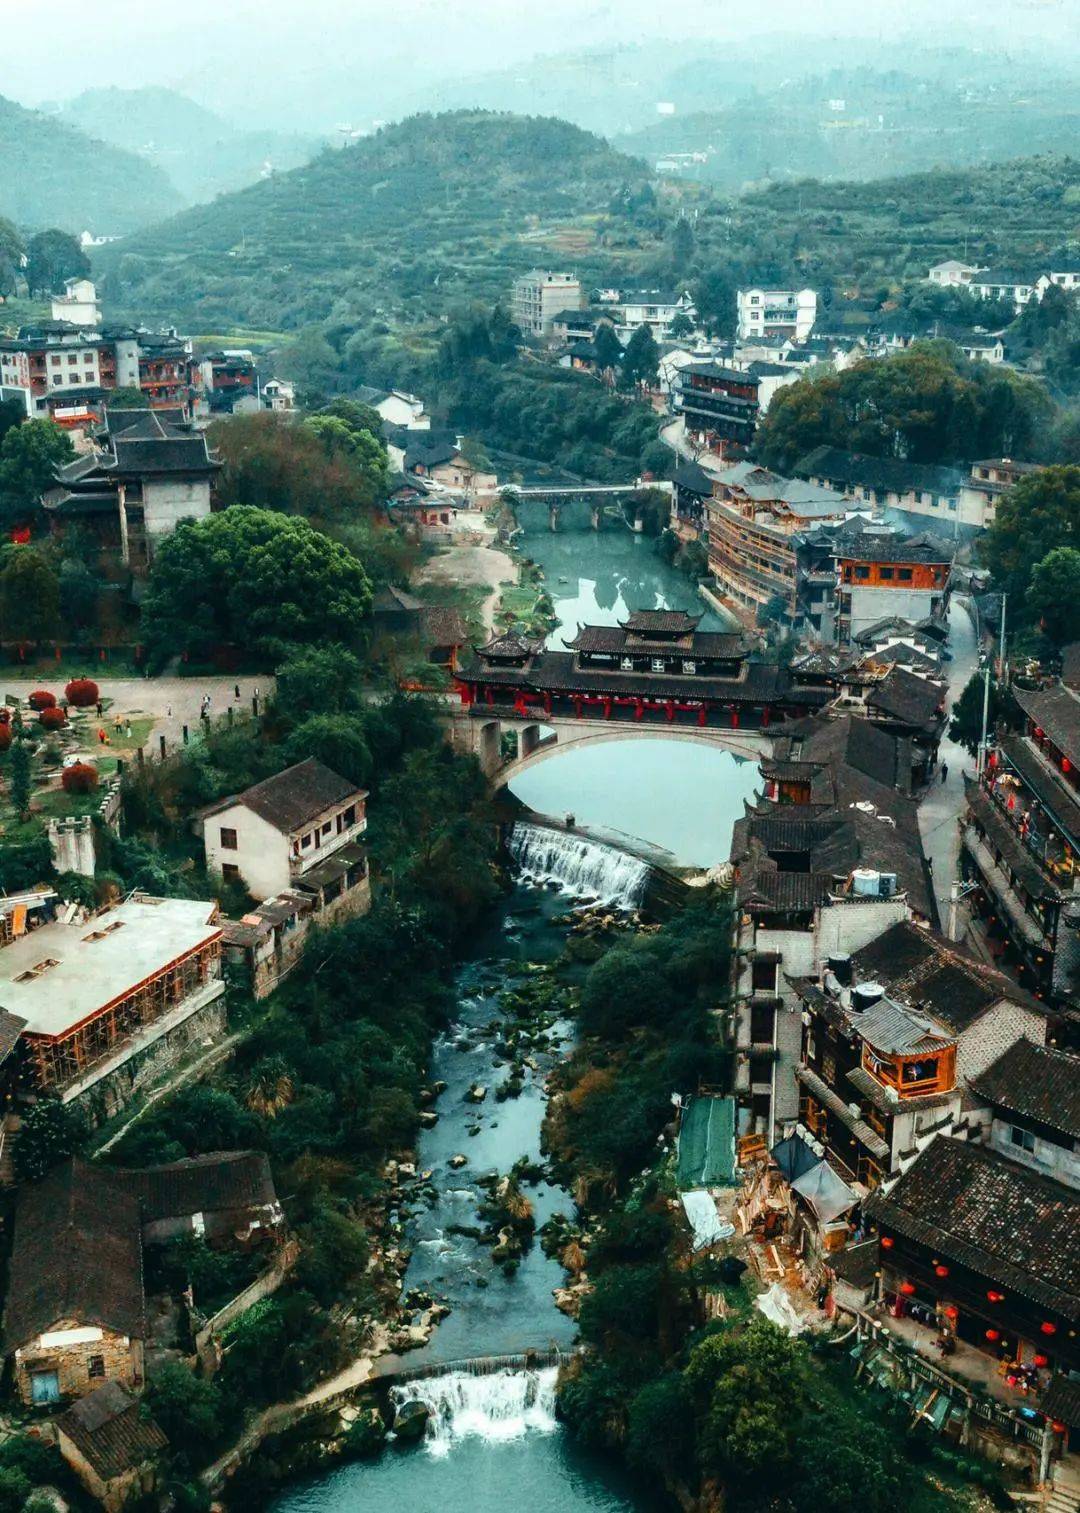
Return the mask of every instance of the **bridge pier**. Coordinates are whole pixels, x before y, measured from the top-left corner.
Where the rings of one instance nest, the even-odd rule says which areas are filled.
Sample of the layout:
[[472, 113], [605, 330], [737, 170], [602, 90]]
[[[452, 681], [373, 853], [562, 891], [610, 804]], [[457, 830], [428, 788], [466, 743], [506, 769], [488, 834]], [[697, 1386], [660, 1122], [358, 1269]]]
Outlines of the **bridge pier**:
[[448, 736], [452, 748], [462, 754], [473, 755], [477, 758], [484, 776], [490, 781], [494, 780], [504, 764], [502, 748], [502, 723], [496, 715], [486, 719], [472, 717], [467, 709], [454, 710], [450, 717]]
[[519, 760], [523, 760], [532, 754], [537, 749], [541, 742], [540, 727], [536, 724], [529, 724], [522, 727], [517, 733], [517, 755]]
[[561, 506], [552, 503], [549, 507], [549, 527], [551, 532], [556, 532], [558, 528], [561, 512]]
[[590, 521], [592, 530], [598, 532], [601, 528], [601, 506], [597, 503], [593, 503], [590, 507]]

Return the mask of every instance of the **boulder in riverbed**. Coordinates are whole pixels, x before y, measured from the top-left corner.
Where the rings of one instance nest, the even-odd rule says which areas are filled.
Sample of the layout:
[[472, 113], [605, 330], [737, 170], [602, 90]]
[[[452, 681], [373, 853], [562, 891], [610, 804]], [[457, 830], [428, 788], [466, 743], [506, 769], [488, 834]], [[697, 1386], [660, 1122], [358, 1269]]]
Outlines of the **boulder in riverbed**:
[[393, 1424], [393, 1432], [399, 1441], [407, 1443], [416, 1442], [423, 1438], [431, 1412], [426, 1404], [418, 1400], [409, 1400], [398, 1405], [396, 1409]]
[[472, 1084], [465, 1095], [465, 1101], [476, 1104], [482, 1103], [486, 1097], [487, 1093], [487, 1088], [480, 1084]]

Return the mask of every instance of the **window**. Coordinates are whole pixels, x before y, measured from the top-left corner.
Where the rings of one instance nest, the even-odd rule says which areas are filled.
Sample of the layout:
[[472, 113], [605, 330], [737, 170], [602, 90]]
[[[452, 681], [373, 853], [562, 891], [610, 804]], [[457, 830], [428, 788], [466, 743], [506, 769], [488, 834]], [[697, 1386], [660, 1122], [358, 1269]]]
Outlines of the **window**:
[[894, 575], [894, 569], [891, 567], [881, 567], [879, 571], [879, 576], [882, 581], [888, 581], [893, 579]]
[[911, 582], [913, 579], [913, 570], [910, 568], [899, 568], [897, 574], [899, 580], [903, 582]]
[[958, 508], [958, 502], [955, 500], [950, 500], [948, 503], [948, 508], [950, 512], [957, 512]]
[[1032, 1132], [1019, 1126], [1011, 1126], [1009, 1134], [1010, 1143], [1030, 1154], [1034, 1154], [1036, 1146], [1035, 1136]]
[[857, 580], [865, 580], [869, 578], [870, 571], [868, 566], [864, 565], [857, 565], [854, 570], [854, 575]]
[[103, 1355], [90, 1355], [88, 1362], [88, 1378], [104, 1378], [105, 1374], [105, 1364]]
[[221, 827], [219, 832], [220, 838], [220, 845], [222, 849], [237, 850], [237, 833], [235, 828]]
[[225, 882], [239, 882], [241, 877], [240, 869], [237, 864], [229, 863], [225, 863], [222, 867], [222, 875]]
[[307, 833], [302, 838], [300, 843], [302, 849], [306, 849], [310, 847], [312, 843], [313, 837], [312, 833]]
[[321, 828], [321, 834], [324, 836], [330, 834], [332, 827], [332, 821], [326, 821]]
[[61, 364], [61, 359], [59, 355], [53, 355], [51, 358], [51, 365], [54, 367], [59, 367]]

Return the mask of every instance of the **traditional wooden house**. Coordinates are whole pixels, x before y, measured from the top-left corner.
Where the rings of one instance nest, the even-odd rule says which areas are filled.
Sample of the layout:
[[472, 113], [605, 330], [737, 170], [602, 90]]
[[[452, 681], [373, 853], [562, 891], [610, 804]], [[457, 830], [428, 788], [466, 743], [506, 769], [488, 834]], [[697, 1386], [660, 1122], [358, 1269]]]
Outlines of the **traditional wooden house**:
[[74, 1404], [56, 1420], [57, 1445], [61, 1454], [93, 1497], [110, 1513], [120, 1513], [126, 1505], [154, 1491], [158, 1482], [159, 1463], [168, 1443], [157, 1422], [147, 1414], [137, 1398], [116, 1381], [109, 1381]]

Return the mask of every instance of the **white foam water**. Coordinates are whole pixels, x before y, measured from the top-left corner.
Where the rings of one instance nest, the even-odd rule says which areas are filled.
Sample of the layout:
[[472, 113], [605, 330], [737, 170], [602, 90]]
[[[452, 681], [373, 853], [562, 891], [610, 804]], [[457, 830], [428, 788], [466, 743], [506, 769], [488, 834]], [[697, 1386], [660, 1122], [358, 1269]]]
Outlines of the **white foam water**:
[[508, 846], [524, 880], [539, 883], [556, 882], [568, 894], [577, 897], [594, 897], [602, 903], [630, 910], [641, 904], [649, 874], [649, 864], [624, 851], [577, 835], [519, 821], [513, 827]]
[[391, 1400], [396, 1404], [420, 1400], [430, 1410], [424, 1447], [434, 1456], [447, 1456], [458, 1439], [477, 1438], [490, 1442], [503, 1442], [523, 1437], [527, 1432], [551, 1433], [556, 1430], [555, 1404], [556, 1366], [538, 1368], [511, 1368], [482, 1372], [453, 1370], [441, 1375], [418, 1379], [391, 1388]]

